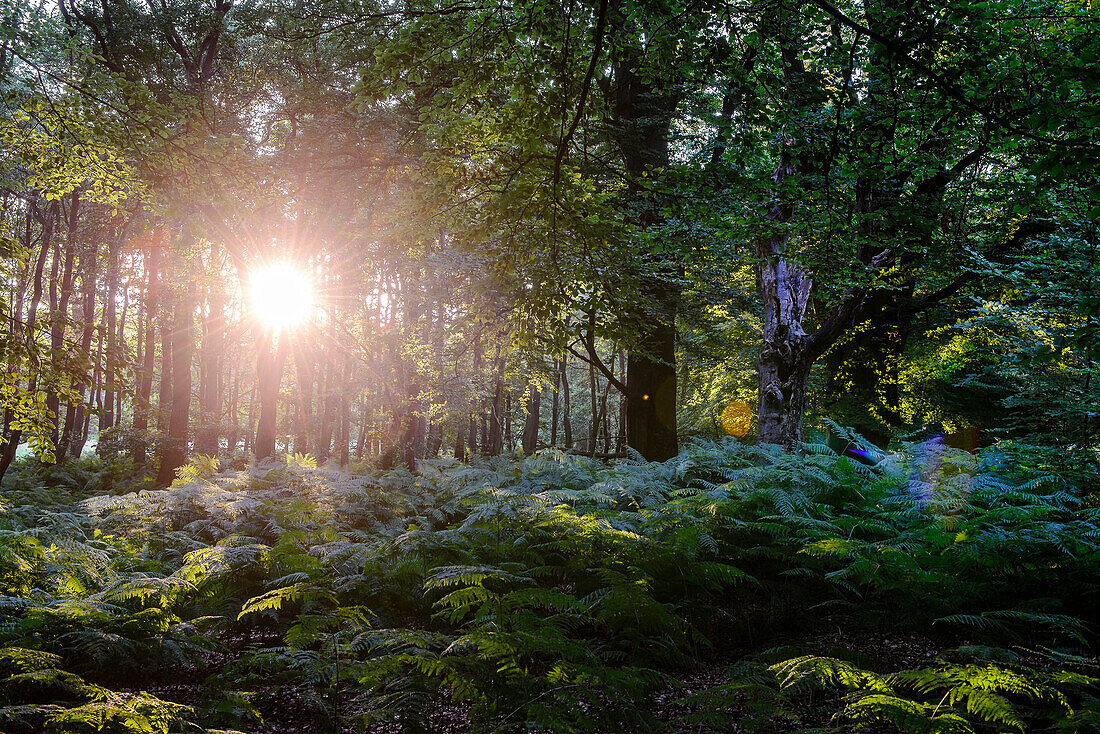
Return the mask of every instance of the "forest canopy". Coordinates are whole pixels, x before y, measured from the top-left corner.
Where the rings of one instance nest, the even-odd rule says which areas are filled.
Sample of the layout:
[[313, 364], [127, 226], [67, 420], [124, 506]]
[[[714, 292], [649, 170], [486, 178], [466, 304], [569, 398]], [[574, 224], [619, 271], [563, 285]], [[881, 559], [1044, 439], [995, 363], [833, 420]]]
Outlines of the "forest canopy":
[[[65, 2], [58, 4], [7, 3], [3, 25], [5, 349], [6, 468], [21, 439], [43, 458], [79, 456], [90, 440], [159, 466], [158, 483], [167, 484], [189, 455], [312, 453], [322, 459], [414, 464], [420, 457], [560, 447], [585, 453], [663, 460], [676, 454], [684, 437], [722, 434], [721, 411], [743, 401], [752, 407], [755, 439], [794, 450], [823, 416], [854, 427], [879, 444], [942, 430], [973, 446], [1027, 435], [1082, 449], [1094, 443], [1096, 329], [1097, 51], [1089, 5], [990, 3], [831, 6], [827, 2], [430, 4], [315, 2]], [[316, 300], [294, 329], [273, 329], [266, 313], [308, 297], [276, 284], [249, 302], [255, 274], [274, 264], [301, 272]]]

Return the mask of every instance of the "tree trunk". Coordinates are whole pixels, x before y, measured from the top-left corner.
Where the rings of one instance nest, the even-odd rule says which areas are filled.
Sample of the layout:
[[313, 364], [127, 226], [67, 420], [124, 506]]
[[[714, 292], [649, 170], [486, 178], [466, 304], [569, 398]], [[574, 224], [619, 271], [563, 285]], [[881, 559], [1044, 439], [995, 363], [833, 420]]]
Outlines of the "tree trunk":
[[551, 408], [551, 419], [550, 446], [557, 447], [559, 412], [559, 397], [561, 373], [559, 361], [554, 372], [554, 381]]
[[496, 362], [493, 396], [489, 414], [489, 423], [488, 442], [486, 448], [486, 455], [495, 456], [502, 454], [504, 444], [503, 427], [503, 378], [501, 373], [503, 369], [503, 360], [499, 356]]
[[256, 459], [261, 460], [274, 454], [276, 446], [277, 412], [277, 402], [283, 367], [288, 350], [288, 340], [286, 335], [279, 335], [277, 345], [273, 344], [274, 335], [266, 329], [261, 338], [257, 375], [257, 383], [260, 412], [253, 449]]
[[465, 448], [465, 437], [464, 432], [460, 427], [456, 432], [456, 437], [454, 447], [454, 455], [456, 460], [462, 462], [466, 461]]
[[82, 432], [87, 407], [83, 396], [88, 387], [92, 340], [95, 324], [97, 263], [98, 255], [98, 243], [94, 237], [84, 243], [78, 268], [81, 276], [80, 318], [81, 328], [79, 343], [79, 349], [83, 360], [88, 360], [82, 366], [81, 376], [73, 391], [81, 397], [66, 414], [66, 418], [62, 436], [62, 444], [71, 456], [80, 456], [77, 452], [83, 448], [83, 444], [77, 447], [78, 437]]
[[158, 305], [160, 301], [159, 271], [163, 249], [154, 231], [148, 254], [146, 296], [144, 301], [145, 321], [143, 359], [134, 402], [134, 430], [136, 442], [134, 453], [135, 464], [140, 467], [145, 466], [148, 443], [148, 431], [151, 408], [151, 395], [155, 358], [155, 326], [157, 322]]
[[295, 449], [297, 453], [307, 454], [311, 452], [313, 421], [312, 410], [314, 374], [310, 362], [310, 356], [305, 348], [300, 345], [294, 350], [294, 360], [297, 373], [298, 395], [298, 418], [295, 435]]
[[193, 352], [193, 303], [190, 287], [185, 285], [177, 296], [174, 304], [170, 354], [171, 358], [171, 405], [167, 434], [161, 456], [157, 479], [159, 485], [168, 485], [173, 481], [176, 469], [186, 463], [188, 451], [189, 414], [192, 382], [191, 367]]
[[347, 468], [350, 457], [350, 405], [348, 397], [348, 367], [345, 361], [340, 373], [339, 398], [339, 416], [337, 436], [337, 454], [339, 466]]
[[[627, 416], [627, 396], [620, 394], [619, 399], [619, 404], [616, 443], [616, 453], [622, 454], [625, 453], [627, 444], [626, 438]], [[626, 362], [626, 356], [624, 352], [620, 351], [619, 356], [619, 375], [626, 374], [627, 369]]]
[[526, 415], [521, 446], [524, 455], [531, 455], [536, 451], [538, 442], [541, 396], [539, 389], [535, 384], [531, 384], [529, 388], [530, 393], [526, 405]]
[[573, 449], [573, 441], [571, 411], [570, 388], [568, 377], [566, 358], [565, 360], [564, 356], [560, 362], [560, 368], [562, 392], [562, 424], [564, 447], [567, 451]]
[[[215, 277], [210, 279], [207, 306], [202, 317], [202, 349], [199, 356], [200, 366], [200, 387], [199, 391], [200, 425], [196, 432], [195, 452], [211, 456], [218, 456], [222, 423], [221, 408], [222, 396], [221, 357], [224, 347], [224, 301], [219, 280]], [[215, 255], [211, 252], [208, 271], [214, 268]]]
[[119, 361], [119, 351], [116, 339], [116, 294], [118, 289], [120, 269], [119, 253], [125, 232], [125, 223], [116, 235], [109, 240], [104, 303], [104, 320], [106, 339], [104, 367], [104, 385], [105, 389], [104, 408], [99, 418], [99, 432], [111, 429], [115, 424], [115, 407], [116, 373]]
[[[27, 357], [31, 364], [37, 369], [37, 358], [34, 346], [34, 330], [38, 306], [42, 293], [42, 283], [45, 261], [49, 252], [57, 206], [55, 202], [44, 220], [40, 252], [33, 269], [31, 306], [25, 317], [23, 339]], [[15, 416], [11, 410], [6, 410], [4, 418], [5, 441], [0, 457], [0, 482], [2, 480], [14, 458], [22, 437], [22, 430], [10, 428]], [[32, 213], [37, 213], [37, 205], [32, 201], [28, 206], [28, 212], [26, 216], [24, 247], [29, 249], [31, 241]], [[18, 331], [18, 320], [23, 317], [23, 292], [21, 291], [12, 329], [14, 333]], [[37, 372], [32, 371], [28, 380], [28, 391], [33, 392], [37, 382]]]
[[[64, 329], [64, 316], [59, 311], [59, 281], [58, 274], [61, 257], [61, 247], [54, 241], [49, 280], [50, 364], [54, 379], [59, 379], [62, 368], [61, 364]], [[58, 420], [59, 406], [58, 392], [47, 384], [47, 389], [45, 405], [51, 426], [51, 442], [56, 449], [59, 442]], [[71, 261], [66, 257], [67, 264], [71, 266]], [[39, 460], [46, 460], [41, 455]], [[61, 459], [55, 455], [55, 459]]]
[[633, 352], [629, 353], [627, 364], [627, 444], [648, 461], [664, 461], [678, 454], [678, 440], [676, 424], [676, 393], [677, 381], [675, 351], [675, 331], [671, 327], [652, 331], [647, 344], [657, 352], [654, 356]]
[[[762, 302], [763, 336], [758, 365], [760, 377], [757, 437], [759, 443], [780, 444], [789, 451], [797, 450], [802, 442], [802, 425], [811, 361], [806, 352], [808, 339], [802, 325], [809, 299], [812, 283], [808, 273], [797, 264], [785, 259], [790, 237], [782, 226], [790, 219], [793, 208], [788, 201], [778, 200], [769, 209], [767, 221], [779, 229], [778, 233], [757, 240], [758, 276]], [[793, 156], [785, 146], [773, 177], [778, 185], [794, 174]]]
[[443, 440], [443, 425], [438, 418], [431, 421], [428, 426], [425, 455], [430, 458], [439, 458]]

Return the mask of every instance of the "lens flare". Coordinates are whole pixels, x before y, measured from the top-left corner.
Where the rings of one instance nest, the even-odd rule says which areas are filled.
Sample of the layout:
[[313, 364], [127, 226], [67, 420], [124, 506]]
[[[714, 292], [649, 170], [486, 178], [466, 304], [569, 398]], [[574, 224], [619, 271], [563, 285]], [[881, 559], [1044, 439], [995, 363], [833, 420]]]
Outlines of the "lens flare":
[[729, 435], [740, 438], [745, 436], [751, 429], [753, 425], [753, 411], [747, 402], [739, 400], [729, 403], [722, 411], [719, 419], [723, 428]]

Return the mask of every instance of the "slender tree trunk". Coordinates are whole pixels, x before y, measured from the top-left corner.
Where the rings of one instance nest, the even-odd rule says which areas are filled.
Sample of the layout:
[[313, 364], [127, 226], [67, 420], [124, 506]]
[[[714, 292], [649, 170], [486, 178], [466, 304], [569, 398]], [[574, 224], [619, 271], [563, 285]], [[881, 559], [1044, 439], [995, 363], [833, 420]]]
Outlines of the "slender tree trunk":
[[[627, 443], [627, 396], [619, 394], [619, 403], [616, 444], [616, 452], [622, 454], [626, 451]], [[627, 370], [627, 365], [625, 352], [619, 351], [619, 375], [625, 375]]]
[[98, 256], [98, 241], [91, 237], [81, 248], [79, 270], [81, 280], [80, 311], [79, 321], [81, 328], [79, 343], [79, 352], [83, 361], [80, 379], [74, 386], [74, 392], [81, 397], [67, 412], [62, 437], [62, 444], [71, 456], [79, 456], [78, 450], [82, 452], [83, 442], [77, 448], [78, 438], [83, 432], [84, 419], [87, 412], [87, 404], [83, 397], [89, 383], [89, 371], [92, 367], [91, 363], [91, 348], [95, 324], [97, 264]]
[[588, 371], [589, 383], [590, 411], [588, 431], [584, 451], [590, 455], [595, 455], [598, 436], [598, 423], [599, 419], [598, 414], [598, 384], [595, 365], [589, 364]]
[[[56, 376], [65, 371], [63, 363], [65, 354], [64, 343], [69, 305], [73, 289], [76, 246], [76, 229], [80, 208], [79, 194], [75, 192], [71, 195], [66, 220], [66, 234], [64, 250], [64, 262], [57, 301], [51, 305], [51, 357], [53, 370]], [[56, 457], [59, 462], [65, 458], [67, 446], [63, 434], [59, 434], [60, 418], [60, 401], [56, 391], [51, 390], [47, 398], [47, 408], [53, 415], [52, 439], [56, 447]], [[57, 284], [51, 283], [51, 301], [55, 296]], [[55, 254], [55, 270], [57, 256]]]
[[337, 443], [338, 447], [338, 462], [341, 467], [347, 467], [350, 457], [350, 405], [348, 397], [349, 388], [348, 381], [348, 365], [344, 359], [340, 375], [339, 398], [339, 423]]
[[503, 424], [504, 428], [504, 447], [509, 453], [514, 452], [515, 446], [513, 439], [512, 425], [513, 421], [512, 396], [510, 390], [506, 390], [504, 398]]
[[194, 308], [190, 287], [186, 286], [176, 295], [173, 311], [173, 324], [171, 340], [171, 406], [168, 424], [168, 431], [158, 471], [157, 483], [163, 486], [171, 483], [175, 476], [175, 470], [186, 463], [188, 451], [189, 417], [192, 382], [191, 370], [193, 353]]
[[489, 414], [489, 427], [488, 444], [486, 448], [487, 455], [496, 456], [502, 454], [504, 445], [503, 428], [503, 358], [499, 354], [495, 362], [493, 396]]
[[171, 405], [172, 385], [173, 346], [172, 341], [172, 313], [169, 303], [160, 302], [158, 312], [158, 320], [160, 327], [160, 346], [161, 362], [160, 379], [158, 385], [157, 425], [158, 441], [163, 445], [167, 431], [169, 410]]
[[[479, 452], [479, 444], [478, 435], [481, 410], [477, 407], [483, 404], [480, 396], [475, 396], [472, 410], [469, 421], [468, 439], [469, 452], [472, 457]], [[480, 339], [476, 337], [473, 345], [472, 372], [476, 379], [480, 377], [482, 358], [482, 351]], [[481, 453], [485, 454], [485, 435], [483, 431], [480, 445]]]
[[439, 458], [443, 440], [443, 425], [438, 419], [434, 419], [428, 425], [425, 455], [431, 458]]
[[333, 432], [333, 421], [336, 409], [336, 401], [332, 376], [332, 366], [326, 360], [324, 367], [321, 396], [322, 408], [322, 415], [320, 427], [320, 434], [317, 457], [319, 463], [323, 463], [331, 456]]
[[564, 447], [567, 451], [573, 449], [573, 440], [571, 410], [570, 389], [567, 367], [567, 361], [564, 356], [560, 363], [560, 368], [562, 391], [562, 407], [563, 413], [562, 420]]
[[[74, 192], [72, 202], [69, 206], [68, 229], [66, 234], [65, 263], [65, 279], [62, 289], [62, 314], [68, 315], [69, 299], [72, 295], [77, 274], [81, 276], [83, 291], [87, 291], [88, 281], [95, 282], [95, 253], [92, 253], [90, 265], [87, 250], [90, 245], [85, 245], [84, 252], [80, 254], [80, 259], [75, 274], [72, 265], [78, 249], [76, 242], [76, 230], [80, 199]], [[65, 409], [65, 418], [61, 438], [57, 448], [58, 459], [73, 453], [73, 440], [77, 423], [77, 412], [83, 405], [84, 388], [87, 382], [86, 369], [80, 372], [84, 379], [78, 379], [72, 391], [81, 396], [76, 402], [70, 401]], [[87, 359], [88, 350], [82, 337], [80, 343], [80, 359]], [[63, 340], [63, 332], [58, 332], [56, 340], [58, 351]], [[92, 309], [95, 309], [95, 291], [92, 291]], [[81, 302], [81, 318], [86, 304]], [[91, 271], [89, 279], [89, 266]]]
[[[102, 411], [102, 368], [105, 345], [105, 339], [101, 328], [95, 328], [95, 355], [92, 362], [93, 366], [88, 403], [89, 409], [83, 414], [83, 421], [79, 425], [80, 430], [75, 439], [73, 450], [73, 456], [81, 456], [90, 435], [91, 416]], [[91, 296], [94, 305], [95, 292], [94, 288]]]
[[108, 245], [108, 259], [105, 283], [104, 308], [104, 320], [106, 344], [105, 350], [104, 379], [105, 394], [103, 411], [99, 418], [99, 432], [111, 429], [115, 424], [115, 405], [116, 373], [119, 361], [118, 346], [116, 340], [116, 297], [120, 276], [119, 251], [126, 231], [123, 223], [116, 237], [111, 238]]
[[[216, 277], [210, 281], [208, 304], [202, 318], [202, 349], [199, 356], [200, 366], [200, 426], [196, 432], [195, 452], [212, 456], [218, 456], [223, 421], [221, 411], [223, 382], [221, 357], [225, 345], [224, 331], [225, 327], [224, 306], [220, 283]], [[215, 259], [212, 253], [209, 262], [213, 265]]]
[[369, 430], [369, 412], [366, 400], [362, 400], [361, 405], [359, 427], [360, 429], [355, 454], [357, 461], [363, 461], [365, 454], [368, 440]]
[[145, 321], [143, 359], [134, 406], [134, 431], [136, 440], [135, 453], [135, 463], [140, 467], [145, 465], [148, 445], [148, 431], [151, 408], [151, 395], [156, 353], [155, 328], [160, 300], [160, 286], [158, 281], [163, 249], [154, 232], [148, 256], [145, 308]]
[[[55, 238], [53, 245], [53, 250], [49, 280], [49, 316], [50, 338], [50, 361], [54, 379], [58, 379], [61, 371], [61, 347], [63, 342], [64, 328], [63, 314], [59, 313], [59, 281], [58, 274], [61, 257], [61, 249]], [[56, 390], [47, 386], [45, 405], [51, 426], [50, 437], [51, 442], [56, 449], [59, 442], [58, 420], [59, 406], [59, 398]], [[39, 460], [46, 460], [41, 455]], [[59, 460], [60, 456], [54, 456]]]
[[251, 451], [253, 447], [253, 438], [255, 434], [251, 427], [256, 426], [255, 416], [257, 385], [254, 381], [252, 387], [250, 388], [247, 402], [248, 406], [247, 422], [248, 430], [244, 432], [244, 443], [243, 450], [246, 452]]
[[[34, 392], [37, 382], [38, 357], [36, 351], [34, 331], [38, 307], [42, 296], [44, 267], [51, 245], [51, 241], [58, 210], [56, 201], [51, 206], [44, 218], [38, 214], [36, 203], [32, 201], [28, 206], [26, 218], [24, 246], [29, 249], [31, 241], [32, 215], [38, 216], [43, 222], [40, 250], [33, 269], [31, 304], [24, 321], [23, 340], [27, 358], [32, 367], [28, 382], [28, 392]], [[1, 482], [14, 458], [22, 437], [22, 430], [10, 428], [14, 417], [10, 410], [5, 410], [5, 441], [0, 458], [0, 480]], [[17, 318], [22, 317], [22, 297], [20, 297]]]
[[125, 372], [132, 369], [133, 361], [130, 360], [126, 328], [130, 305], [130, 293], [129, 282], [121, 287], [122, 298], [121, 309], [118, 315], [117, 333], [115, 338], [115, 342], [118, 353], [119, 363], [118, 376], [116, 381], [115, 398], [116, 402], [115, 411], [115, 425], [121, 425], [123, 421], [123, 409], [126, 383]]
[[241, 435], [240, 418], [240, 389], [241, 371], [240, 366], [235, 359], [232, 365], [233, 372], [232, 377], [232, 393], [228, 421], [227, 438], [228, 452], [235, 452]]
[[312, 408], [314, 375], [307, 350], [300, 345], [294, 350], [294, 360], [297, 373], [298, 392], [298, 422], [296, 428], [295, 448], [298, 453], [309, 454], [311, 450], [311, 440], [313, 433], [313, 423]]
[[277, 344], [273, 343], [274, 336], [269, 330], [265, 330], [260, 340], [257, 380], [257, 385], [260, 410], [253, 450], [256, 459], [260, 460], [272, 456], [276, 449], [277, 411], [277, 402], [283, 367], [288, 351], [288, 339], [286, 335], [279, 335]]
[[561, 364], [559, 360], [554, 371], [554, 382], [551, 406], [551, 421], [550, 446], [556, 447], [558, 443], [559, 400], [561, 380]]

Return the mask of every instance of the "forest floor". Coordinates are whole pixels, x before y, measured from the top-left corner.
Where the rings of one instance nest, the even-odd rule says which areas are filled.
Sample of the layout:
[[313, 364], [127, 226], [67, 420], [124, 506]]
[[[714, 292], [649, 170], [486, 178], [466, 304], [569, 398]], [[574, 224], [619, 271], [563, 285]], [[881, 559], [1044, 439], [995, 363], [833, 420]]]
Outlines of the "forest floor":
[[[801, 649], [806, 654], [838, 657], [855, 661], [869, 668], [887, 670], [914, 668], [934, 662], [943, 644], [930, 638], [901, 633], [892, 635], [864, 631], [854, 635], [839, 630], [799, 642], [787, 641], [787, 647]], [[713, 653], [697, 663], [692, 670], [675, 669], [668, 671], [676, 684], [653, 693], [651, 711], [661, 730], [672, 732], [698, 730], [697, 726], [684, 724], [682, 719], [691, 712], [683, 699], [722, 687], [728, 680], [728, 669], [755, 654], [750, 650]], [[317, 728], [319, 712], [314, 709], [314, 691], [303, 691], [301, 683], [278, 683], [256, 688], [251, 700], [263, 717], [263, 722], [247, 729], [252, 734], [299, 734]], [[808, 699], [790, 716], [762, 717], [745, 704], [740, 711], [729, 710], [728, 732], [750, 731], [783, 734], [828, 727], [840, 697], [826, 695]], [[206, 690], [205, 679], [223, 669], [232, 655], [208, 655], [207, 667], [181, 671], [162, 681], [149, 682], [145, 689], [159, 698], [197, 708], [202, 707]], [[439, 734], [458, 734], [472, 730], [471, 706], [454, 702], [441, 693], [433, 703], [424, 728]], [[340, 713], [339, 731], [349, 733], [366, 731], [371, 734], [402, 734], [408, 730], [399, 721], [375, 722], [365, 726], [357, 720], [350, 706]], [[740, 717], [750, 722], [742, 729], [737, 722]], [[353, 689], [350, 685], [344, 695], [350, 699]]]
[[367, 731], [381, 734], [509, 731], [830, 732], [1083, 732], [1100, 730], [1100, 664], [1094, 644], [1100, 588], [1100, 507], [1057, 476], [1021, 469], [1008, 455], [948, 453], [936, 468], [933, 494], [915, 500], [907, 484], [918, 468], [904, 455], [867, 469], [823, 449], [798, 458], [731, 443], [700, 444], [666, 464], [605, 463], [554, 453], [467, 465], [439, 462], [414, 475], [404, 470], [349, 473], [298, 459], [225, 471], [211, 460], [195, 460], [170, 489], [156, 490], [107, 461], [46, 469], [26, 459], [0, 493], [0, 728], [4, 732], [248, 732]]

